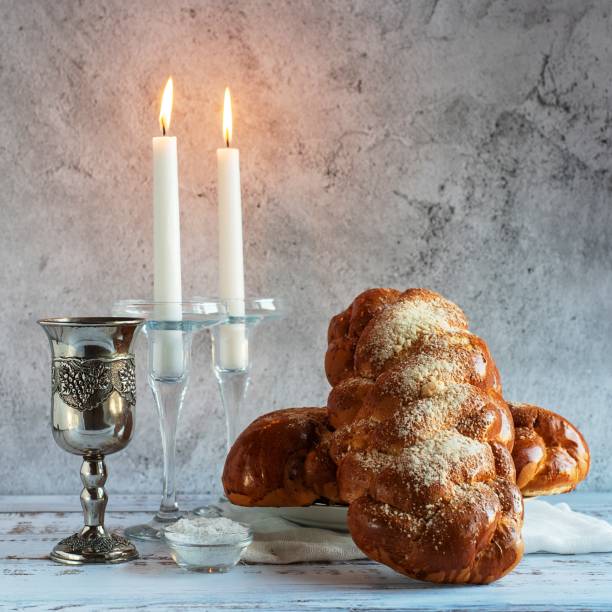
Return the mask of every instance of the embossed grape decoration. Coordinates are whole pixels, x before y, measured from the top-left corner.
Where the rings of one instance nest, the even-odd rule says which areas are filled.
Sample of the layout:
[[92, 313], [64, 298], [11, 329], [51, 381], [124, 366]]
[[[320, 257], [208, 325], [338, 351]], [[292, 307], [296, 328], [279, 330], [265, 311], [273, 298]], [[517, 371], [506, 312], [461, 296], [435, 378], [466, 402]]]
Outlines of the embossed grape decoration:
[[99, 359], [92, 360], [79, 358], [58, 358], [53, 361], [53, 390], [58, 393], [64, 402], [70, 406], [80, 411], [92, 410], [105, 401], [114, 389], [131, 405], [135, 405], [135, 395], [136, 389], [134, 360], [130, 358], [115, 360], [103, 361]]

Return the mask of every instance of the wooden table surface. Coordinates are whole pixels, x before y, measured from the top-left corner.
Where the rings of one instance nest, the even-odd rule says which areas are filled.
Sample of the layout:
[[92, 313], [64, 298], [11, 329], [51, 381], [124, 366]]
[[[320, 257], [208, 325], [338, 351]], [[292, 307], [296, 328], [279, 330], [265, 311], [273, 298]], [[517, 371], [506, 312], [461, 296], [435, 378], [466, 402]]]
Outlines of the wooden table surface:
[[[569, 556], [536, 554], [526, 556], [514, 573], [489, 586], [442, 586], [414, 581], [399, 575], [384, 566], [368, 561], [326, 564], [264, 565], [240, 565], [227, 574], [208, 575], [185, 572], [177, 567], [162, 548], [140, 544], [141, 560], [116, 566], [62, 566], [51, 562], [47, 556], [55, 542], [78, 528], [81, 519], [78, 495], [39, 497], [0, 497], [0, 605], [2, 610], [41, 609], [64, 610], [178, 610], [193, 609], [216, 610], [321, 610], [350, 609], [399, 610], [573, 610], [612, 610], [612, 553]], [[147, 519], [146, 511], [154, 509], [157, 497], [117, 496], [111, 497], [106, 523], [111, 528], [124, 527]], [[568, 502], [575, 509], [612, 520], [612, 494], [575, 493], [554, 499]], [[184, 507], [190, 507], [198, 500], [184, 499]]]

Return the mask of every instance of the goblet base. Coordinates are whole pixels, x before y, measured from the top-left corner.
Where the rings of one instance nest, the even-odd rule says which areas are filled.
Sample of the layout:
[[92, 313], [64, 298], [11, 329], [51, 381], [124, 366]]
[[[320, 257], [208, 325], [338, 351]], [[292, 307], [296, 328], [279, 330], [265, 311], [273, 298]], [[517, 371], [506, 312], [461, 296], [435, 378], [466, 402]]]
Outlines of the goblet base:
[[137, 559], [139, 555], [134, 545], [127, 539], [114, 533], [108, 533], [103, 527], [85, 526], [82, 530], [62, 540], [55, 546], [50, 555], [51, 560], [68, 565], [97, 564], [117, 564]]
[[139, 524], [128, 527], [123, 532], [128, 538], [144, 541], [157, 541], [161, 539], [163, 529], [170, 524], [175, 522], [184, 516], [186, 513], [178, 511], [172, 518], [162, 519], [157, 515], [148, 523]]

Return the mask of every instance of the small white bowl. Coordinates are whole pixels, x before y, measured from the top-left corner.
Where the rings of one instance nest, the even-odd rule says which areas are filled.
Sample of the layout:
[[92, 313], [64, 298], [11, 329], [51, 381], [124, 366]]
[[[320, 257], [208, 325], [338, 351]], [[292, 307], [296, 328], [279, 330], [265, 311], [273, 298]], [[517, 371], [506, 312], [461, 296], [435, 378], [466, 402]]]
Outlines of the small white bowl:
[[241, 540], [230, 539], [226, 542], [215, 541], [214, 543], [186, 542], [183, 535], [179, 540], [170, 532], [164, 531], [164, 540], [170, 551], [172, 557], [178, 566], [189, 571], [208, 573], [223, 573], [228, 571], [238, 563], [244, 550], [249, 546], [253, 539], [253, 532], [249, 529], [247, 536]]

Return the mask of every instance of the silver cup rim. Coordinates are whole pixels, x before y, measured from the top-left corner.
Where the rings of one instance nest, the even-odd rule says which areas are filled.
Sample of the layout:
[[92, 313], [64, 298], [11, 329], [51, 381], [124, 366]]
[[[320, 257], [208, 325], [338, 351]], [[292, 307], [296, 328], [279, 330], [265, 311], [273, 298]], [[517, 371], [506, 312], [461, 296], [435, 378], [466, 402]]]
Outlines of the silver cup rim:
[[52, 317], [39, 319], [36, 323], [46, 326], [79, 326], [102, 327], [114, 327], [120, 325], [136, 325], [146, 322], [141, 318], [137, 318], [115, 317], [110, 316], [106, 317]]

